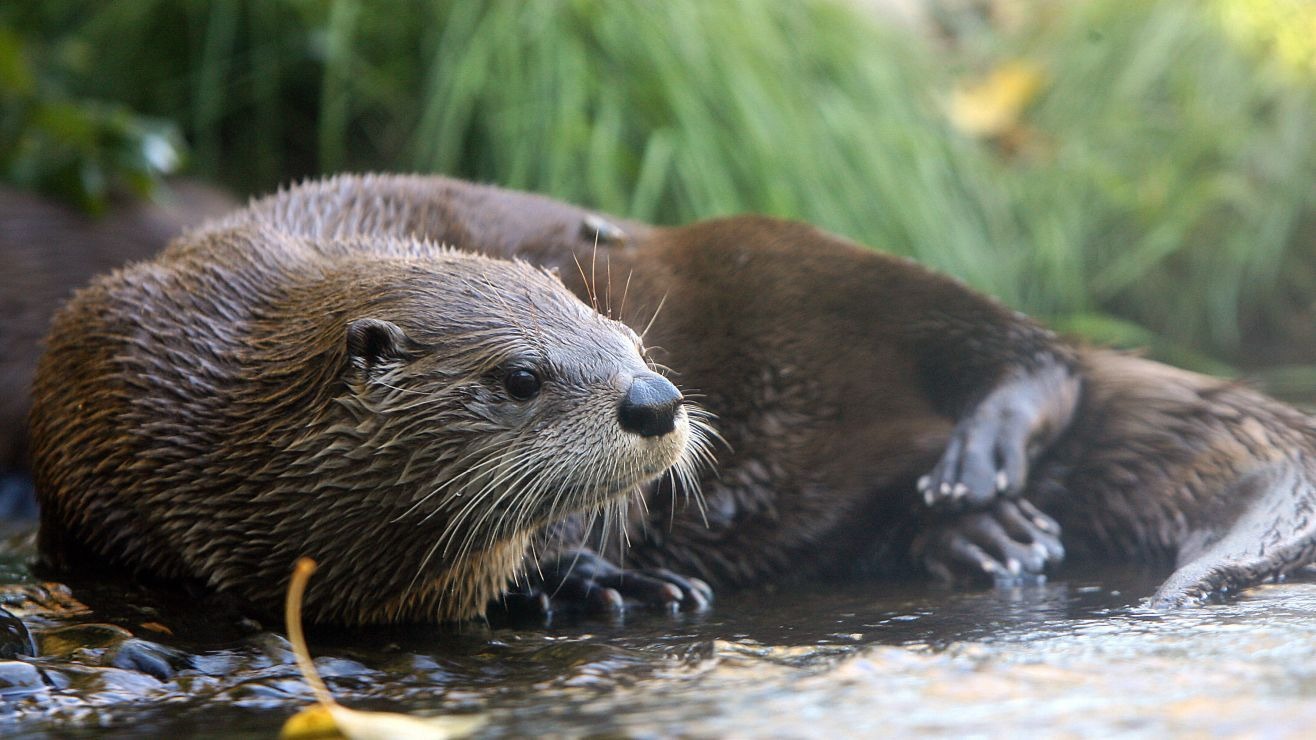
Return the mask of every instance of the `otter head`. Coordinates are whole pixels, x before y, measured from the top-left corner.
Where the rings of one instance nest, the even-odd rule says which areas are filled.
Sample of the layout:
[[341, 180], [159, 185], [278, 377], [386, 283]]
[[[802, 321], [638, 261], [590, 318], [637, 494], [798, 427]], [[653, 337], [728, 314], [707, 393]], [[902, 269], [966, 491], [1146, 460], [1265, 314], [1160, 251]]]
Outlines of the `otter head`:
[[437, 608], [440, 618], [464, 617], [479, 611], [521, 564], [531, 535], [547, 524], [618, 501], [669, 471], [692, 489], [696, 464], [707, 456], [707, 426], [677, 388], [648, 364], [639, 338], [626, 326], [601, 315], [570, 294], [555, 276], [530, 265], [445, 253], [397, 270], [385, 290], [368, 296], [342, 326], [342, 389], [312, 439], [321, 452], [343, 453], [353, 463], [335, 466], [335, 475], [317, 477], [324, 485], [368, 492], [359, 504], [372, 507], [371, 518], [387, 527], [358, 532], [364, 548], [377, 541], [395, 550], [405, 540], [410, 557], [394, 559], [402, 568], [388, 619]]

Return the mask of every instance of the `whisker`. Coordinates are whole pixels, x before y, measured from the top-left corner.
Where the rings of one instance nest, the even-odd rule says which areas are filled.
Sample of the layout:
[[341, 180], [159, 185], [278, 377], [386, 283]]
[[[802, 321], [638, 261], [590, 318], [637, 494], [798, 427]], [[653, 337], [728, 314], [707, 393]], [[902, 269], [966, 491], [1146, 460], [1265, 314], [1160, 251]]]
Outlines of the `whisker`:
[[669, 293], [665, 292], [649, 321], [640, 335], [642, 341], [646, 338], [648, 333], [661, 312], [664, 306]]
[[618, 320], [625, 321], [625, 308], [629, 291], [629, 289], [634, 272], [632, 269], [627, 272], [627, 278], [625, 284], [618, 314]]
[[587, 295], [589, 296], [592, 308], [597, 312], [598, 310], [597, 299], [592, 282], [586, 274], [578, 257], [573, 250], [572, 257], [573, 261], [578, 269], [581, 279], [585, 286]]

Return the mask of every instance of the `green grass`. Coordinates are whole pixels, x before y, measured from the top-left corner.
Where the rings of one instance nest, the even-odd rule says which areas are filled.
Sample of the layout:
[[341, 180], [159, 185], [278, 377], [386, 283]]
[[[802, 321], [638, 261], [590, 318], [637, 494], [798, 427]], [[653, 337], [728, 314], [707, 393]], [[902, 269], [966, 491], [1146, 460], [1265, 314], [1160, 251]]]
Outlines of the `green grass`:
[[[1050, 160], [1011, 168], [1024, 236], [1036, 247], [1032, 275], [1082, 279], [1070, 286], [1084, 296], [1080, 302], [1053, 295], [1051, 311], [1113, 310], [1165, 336], [1196, 345], [1231, 350], [1239, 347], [1242, 331], [1285, 325], [1291, 312], [1305, 308], [1310, 321], [1316, 285], [1316, 68], [1299, 77], [1277, 59], [1242, 50], [1205, 3], [1159, 3], [1133, 14], [1117, 3], [1100, 3], [1034, 31], [1018, 50], [1044, 62], [1054, 81], [1031, 117], [1056, 146]], [[1054, 208], [1040, 208], [1050, 193], [1057, 201]], [[1055, 257], [1078, 260], [1078, 264], [1049, 263]], [[1309, 323], [1305, 341], [1316, 342]]]
[[[105, 98], [181, 124], [191, 144], [194, 170], [244, 191], [262, 191], [296, 176], [352, 169], [429, 170], [541, 192], [645, 220], [670, 223], [747, 210], [800, 218], [952, 273], [1022, 309], [1114, 343], [1151, 343], [1180, 359], [1200, 353], [1237, 361], [1252, 341], [1311, 345], [1316, 262], [1316, 69], [1303, 61], [1302, 33], [1267, 45], [1264, 25], [1238, 31], [1240, 11], [1253, 20], [1286, 0], [1036, 3], [1016, 27], [961, 17], [937, 39], [884, 28], [846, 3], [745, 0], [420, 2], [135, 0], [93, 6], [67, 0], [17, 0], [0, 9], [0, 21], [41, 50], [44, 70], [73, 95]], [[1028, 143], [1019, 149], [962, 135], [944, 114], [955, 85], [1017, 58], [1040, 66], [1047, 83], [1018, 123]]]

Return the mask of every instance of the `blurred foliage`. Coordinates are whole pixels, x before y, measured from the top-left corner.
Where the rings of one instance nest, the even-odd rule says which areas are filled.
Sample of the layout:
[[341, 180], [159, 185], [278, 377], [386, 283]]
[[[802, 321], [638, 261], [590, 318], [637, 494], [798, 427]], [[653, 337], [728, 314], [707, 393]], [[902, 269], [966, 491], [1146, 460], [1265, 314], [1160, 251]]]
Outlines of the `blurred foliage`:
[[1290, 65], [1298, 76], [1316, 75], [1316, 4], [1306, 0], [1230, 0], [1217, 5], [1227, 32], [1246, 43], [1256, 45], [1262, 52], [1277, 58], [1283, 63]]
[[1172, 353], [1190, 347], [1235, 359], [1257, 337], [1315, 348], [1316, 270], [1316, 44], [1309, 4], [1292, 0], [974, 1], [983, 12], [939, 15], [940, 25], [921, 34], [882, 26], [864, 3], [671, 0], [660, 3], [593, 0], [432, 0], [428, 2], [345, 0], [131, 0], [94, 4], [69, 0], [6, 0], [0, 24], [60, 62], [50, 75], [70, 100], [105, 99], [181, 124], [193, 146], [195, 170], [250, 193], [308, 173], [368, 169], [436, 171], [540, 192], [641, 219], [669, 223], [745, 210], [800, 218], [953, 273], [1015, 306], [1113, 343], [1153, 343]]
[[1028, 274], [1050, 290], [1050, 296], [1034, 295], [1023, 302], [1050, 313], [1108, 310], [1183, 343], [1236, 352], [1246, 332], [1288, 336], [1316, 351], [1316, 186], [1316, 69], [1300, 75], [1261, 44], [1240, 47], [1225, 19], [1238, 17], [1239, 5], [1221, 2], [1081, 3], [1033, 16], [1019, 31], [1004, 38], [983, 37], [982, 58], [1019, 53], [1046, 67], [1053, 83], [1029, 114], [1029, 125], [1039, 133], [1034, 147], [1013, 160], [1003, 160], [1025, 240], [1033, 249]]
[[[42, 52], [8, 26], [0, 25], [0, 180], [68, 200], [93, 213], [103, 211], [116, 190], [125, 189], [138, 196], [151, 196], [161, 177], [175, 170], [182, 157], [182, 139], [173, 123], [140, 117], [123, 105], [67, 96], [53, 77], [38, 73], [55, 66], [42, 57]], [[33, 62], [34, 57], [46, 63]]]

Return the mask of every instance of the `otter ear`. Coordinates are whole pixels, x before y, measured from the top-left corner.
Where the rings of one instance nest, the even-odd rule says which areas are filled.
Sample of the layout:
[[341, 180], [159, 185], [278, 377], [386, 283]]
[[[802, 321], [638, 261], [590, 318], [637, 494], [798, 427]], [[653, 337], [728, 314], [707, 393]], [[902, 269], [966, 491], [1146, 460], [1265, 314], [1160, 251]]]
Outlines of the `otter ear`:
[[368, 318], [352, 320], [348, 325], [346, 333], [347, 355], [353, 369], [368, 376], [372, 375], [381, 368], [408, 359], [411, 353], [412, 343], [401, 328], [391, 322]]

